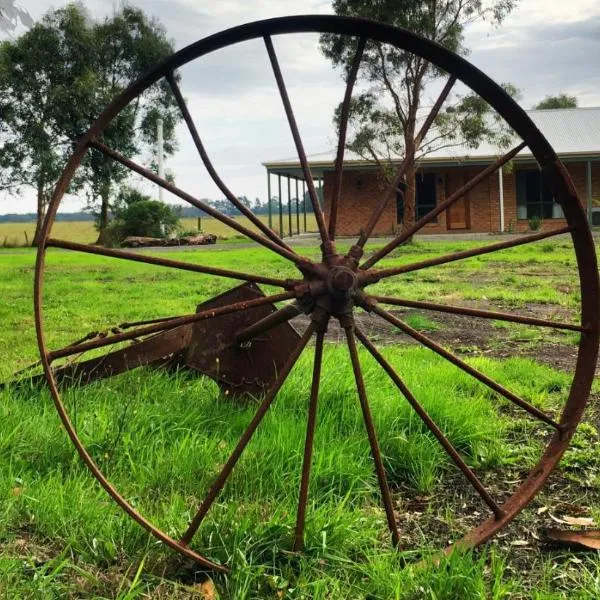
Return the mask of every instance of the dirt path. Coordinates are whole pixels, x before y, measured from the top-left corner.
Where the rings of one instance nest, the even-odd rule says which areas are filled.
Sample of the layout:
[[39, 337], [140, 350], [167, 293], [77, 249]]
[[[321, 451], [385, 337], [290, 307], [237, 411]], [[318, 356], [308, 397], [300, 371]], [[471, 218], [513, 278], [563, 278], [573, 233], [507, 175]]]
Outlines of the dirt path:
[[[424, 323], [432, 325], [431, 329], [415, 327], [428, 337], [448, 349], [461, 356], [487, 356], [500, 359], [515, 357], [527, 357], [562, 371], [573, 372], [578, 348], [575, 335], [547, 328], [536, 328], [515, 324], [505, 328], [491, 320], [451, 314], [407, 309], [389, 311], [399, 318], [410, 321], [420, 317]], [[363, 331], [378, 345], [401, 344], [413, 345], [417, 343], [377, 316], [365, 313], [357, 313], [357, 322]], [[462, 302], [464, 306], [492, 310], [502, 310], [526, 316], [565, 322], [577, 322], [574, 314], [567, 309], [552, 305], [530, 304], [517, 310], [487, 305], [481, 302], [473, 303]], [[326, 339], [333, 343], [344, 343], [344, 333], [336, 320], [331, 320]], [[302, 316], [295, 319], [302, 330], [309, 318]]]

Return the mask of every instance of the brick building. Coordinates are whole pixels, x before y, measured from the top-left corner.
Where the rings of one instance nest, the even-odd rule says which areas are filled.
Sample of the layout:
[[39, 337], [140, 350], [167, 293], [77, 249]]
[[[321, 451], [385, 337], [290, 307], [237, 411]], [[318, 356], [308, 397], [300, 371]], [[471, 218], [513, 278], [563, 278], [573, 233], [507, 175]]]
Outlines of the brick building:
[[[422, 233], [442, 233], [465, 232], [490, 233], [527, 231], [530, 226], [530, 219], [536, 216], [556, 226], [563, 224], [562, 211], [542, 185], [539, 168], [526, 147], [513, 161], [512, 168], [495, 174], [482, 182], [448, 210], [440, 214], [436, 221], [424, 226]], [[529, 115], [549, 141], [569, 171], [581, 201], [593, 223], [600, 225], [600, 108], [529, 110]], [[483, 143], [478, 149], [466, 151], [463, 147], [432, 152], [419, 161], [416, 182], [416, 210], [418, 219], [496, 159], [503, 152]], [[365, 224], [386, 187], [375, 164], [346, 153], [341, 196], [338, 215], [338, 235], [356, 235]], [[294, 198], [301, 198], [298, 186], [304, 183], [298, 159], [263, 163], [268, 173], [269, 197], [277, 196], [291, 207], [289, 222], [284, 208], [280, 207], [282, 234], [294, 233], [293, 218]], [[328, 215], [333, 185], [335, 153], [309, 156], [310, 168], [321, 194], [326, 216]], [[390, 203], [377, 226], [376, 233], [382, 235], [394, 233], [401, 227], [403, 208], [402, 194], [398, 194], [396, 203]], [[277, 229], [278, 215], [273, 215], [273, 227]], [[276, 189], [272, 189], [272, 177], [277, 176]]]

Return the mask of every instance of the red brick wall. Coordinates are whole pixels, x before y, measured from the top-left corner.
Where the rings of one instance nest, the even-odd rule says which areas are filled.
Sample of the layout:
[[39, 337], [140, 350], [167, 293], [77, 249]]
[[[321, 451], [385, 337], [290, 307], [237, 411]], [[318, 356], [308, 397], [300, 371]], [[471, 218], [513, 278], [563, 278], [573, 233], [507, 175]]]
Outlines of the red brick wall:
[[[356, 236], [366, 224], [378, 201], [385, 192], [387, 185], [375, 170], [349, 170], [344, 173], [342, 184], [342, 195], [338, 212], [337, 235], [344, 236]], [[500, 226], [498, 173], [495, 173], [471, 190], [466, 197], [467, 229], [449, 229], [446, 210], [438, 216], [437, 222], [428, 224], [422, 229], [422, 233], [458, 233], [467, 231], [481, 233], [499, 232]], [[440, 168], [433, 170], [437, 175], [437, 203], [441, 202], [484, 168], [480, 166], [467, 166], [452, 168]], [[503, 174], [504, 200], [504, 230], [519, 232], [529, 230], [529, 221], [517, 219], [516, 189], [516, 170], [520, 167], [516, 166], [514, 172]], [[565, 164], [572, 178], [581, 202], [585, 206], [587, 202], [586, 173], [586, 163], [581, 162]], [[395, 200], [389, 203], [375, 230], [375, 235], [388, 235], [398, 231]], [[324, 177], [324, 197], [326, 216], [328, 218], [334, 181], [332, 172], [325, 172]], [[600, 202], [600, 163], [595, 161], [592, 165], [592, 182], [593, 197]], [[559, 226], [565, 223], [562, 219], [549, 219], [553, 226]]]
[[[337, 235], [346, 236], [356, 235], [366, 225], [380, 198], [384, 195], [388, 185], [382, 177], [375, 171], [359, 171], [349, 170], [344, 173], [342, 183], [342, 196], [338, 207], [337, 226]], [[396, 205], [395, 200], [388, 204], [374, 231], [375, 235], [384, 235], [393, 233], [398, 229], [396, 221]], [[325, 209], [327, 220], [329, 216], [334, 179], [334, 172], [325, 172], [323, 179], [323, 189]]]

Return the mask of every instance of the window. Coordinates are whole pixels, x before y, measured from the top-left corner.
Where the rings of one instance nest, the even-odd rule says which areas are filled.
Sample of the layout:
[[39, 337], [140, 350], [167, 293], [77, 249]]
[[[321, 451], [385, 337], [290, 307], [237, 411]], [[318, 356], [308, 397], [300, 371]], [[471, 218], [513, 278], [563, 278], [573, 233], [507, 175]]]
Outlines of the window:
[[[437, 195], [436, 184], [437, 178], [435, 173], [426, 173], [418, 172], [415, 177], [416, 191], [416, 211], [415, 220], [417, 221], [426, 215], [435, 208], [437, 201]], [[404, 192], [406, 188], [405, 184], [401, 184], [400, 189], [397, 193], [396, 201], [397, 207], [397, 223], [403, 222], [404, 216]], [[436, 222], [438, 219], [434, 219], [430, 222]]]
[[533, 217], [539, 217], [543, 219], [562, 218], [563, 214], [560, 205], [554, 202], [551, 192], [542, 180], [542, 174], [540, 170], [520, 170], [516, 172], [517, 214], [517, 219], [529, 219]]
[[419, 220], [435, 208], [436, 204], [436, 175], [433, 173], [417, 173], [416, 178], [416, 220]]

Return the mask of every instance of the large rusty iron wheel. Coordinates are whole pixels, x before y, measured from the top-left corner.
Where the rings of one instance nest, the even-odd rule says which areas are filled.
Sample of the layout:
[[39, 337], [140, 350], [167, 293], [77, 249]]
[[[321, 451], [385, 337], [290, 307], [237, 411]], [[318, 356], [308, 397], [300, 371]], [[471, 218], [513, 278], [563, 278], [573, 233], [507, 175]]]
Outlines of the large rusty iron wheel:
[[[373, 356], [492, 513], [456, 543], [466, 548], [482, 543], [504, 527], [526, 506], [541, 488], [567, 448], [586, 405], [594, 375], [598, 349], [599, 289], [595, 250], [586, 217], [569, 176], [552, 148], [522, 109], [501, 88], [464, 59], [412, 33], [366, 20], [328, 16], [298, 16], [251, 23], [213, 35], [181, 50], [140, 79], [110, 105], [79, 142], [58, 183], [43, 230], [37, 257], [35, 280], [35, 315], [39, 348], [47, 381], [63, 424], [87, 467], [118, 505], [147, 530], [175, 550], [205, 566], [219, 570], [227, 570], [193, 549], [189, 545], [293, 366], [311, 339], [316, 336], [313, 375], [293, 549], [302, 547], [325, 332], [330, 318], [337, 319], [344, 331], [388, 525], [394, 544], [400, 539], [390, 492], [365, 389], [356, 338]], [[112, 486], [83, 445], [62, 402], [53, 365], [58, 359], [133, 339], [137, 340], [193, 323], [208, 323], [217, 316], [243, 314], [253, 308], [284, 300], [294, 301], [230, 334], [236, 343], [252, 343], [254, 337], [286, 322], [303, 309], [311, 319], [302, 336], [289, 346], [280, 369], [269, 385], [254, 416], [186, 529], [177, 540], [150, 523]], [[362, 262], [363, 251], [385, 207], [394, 195], [411, 155], [400, 168], [396, 181], [382, 197], [359, 239], [345, 256], [336, 252], [336, 217], [342, 191], [342, 172], [349, 103], [364, 47], [369, 40], [390, 44], [423, 57], [448, 73], [449, 79], [418, 134], [423, 137], [456, 81], [462, 82], [489, 103], [523, 141], [381, 249]], [[322, 260], [316, 263], [300, 255], [242, 206], [216, 173], [206, 153], [174, 74], [177, 68], [212, 52], [243, 41], [263, 38], [298, 153], [312, 203], [322, 244]], [[297, 266], [298, 278], [286, 281], [251, 273], [235, 272], [172, 260], [72, 243], [51, 238], [51, 229], [63, 195], [87, 151], [100, 152], [197, 207]], [[43, 294], [47, 248], [59, 248], [163, 266], [282, 288], [282, 293], [210, 306], [194, 314], [159, 320], [97, 340], [85, 341], [61, 349], [49, 350], [44, 332]], [[496, 500], [409, 390], [403, 380], [355, 322], [354, 316], [357, 310], [372, 312], [458, 367], [552, 431], [538, 463], [503, 503]], [[368, 286], [389, 277], [534, 242], [563, 234], [570, 236], [576, 257], [581, 288], [580, 324], [568, 324], [514, 314], [370, 295]], [[576, 367], [568, 396], [559, 418], [555, 419], [463, 361], [386, 310], [383, 305], [408, 306], [468, 316], [476, 319], [492, 319], [578, 332], [580, 337]], [[567, 226], [397, 267], [374, 268], [378, 261], [385, 257], [481, 181], [501, 168], [525, 147], [529, 147], [565, 216]], [[302, 32], [330, 33], [357, 37], [357, 52], [347, 78], [329, 219], [327, 224], [317, 196], [271, 36]], [[144, 90], [165, 77], [168, 81], [204, 164], [219, 188], [259, 229], [259, 234], [214, 210], [196, 198], [104, 145], [101, 135], [112, 119]]]

